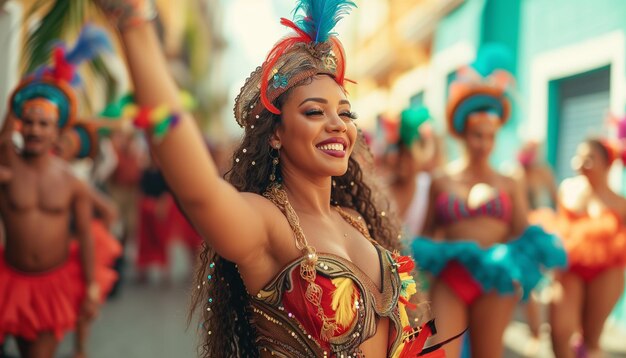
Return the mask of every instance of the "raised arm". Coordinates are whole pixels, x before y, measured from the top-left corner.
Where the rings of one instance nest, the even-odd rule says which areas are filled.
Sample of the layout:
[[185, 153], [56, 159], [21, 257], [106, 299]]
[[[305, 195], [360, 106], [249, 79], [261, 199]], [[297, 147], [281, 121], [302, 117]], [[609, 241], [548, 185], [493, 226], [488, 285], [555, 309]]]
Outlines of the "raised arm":
[[15, 150], [12, 137], [14, 128], [14, 120], [13, 116], [7, 113], [0, 129], [0, 183], [6, 182], [10, 180], [12, 176], [11, 173], [11, 159], [14, 159], [15, 155]]
[[14, 121], [13, 117], [7, 109], [7, 115], [6, 113], [5, 117], [0, 126], [0, 143], [6, 141], [10, 141], [11, 139], [13, 129]]
[[[152, 151], [157, 157], [166, 180], [187, 215], [202, 235], [216, 250], [221, 256], [238, 263], [250, 259], [259, 254], [258, 250], [267, 248], [268, 235], [263, 213], [255, 212], [254, 202], [259, 199], [238, 192], [229, 184], [220, 178], [217, 169], [206, 148], [198, 128], [189, 114], [182, 112], [179, 124], [170, 130], [164, 139], [158, 143], [151, 142]], [[135, 91], [136, 101], [140, 106], [153, 107], [165, 105], [175, 111], [182, 111], [182, 106], [178, 88], [168, 71], [163, 53], [152, 22], [141, 22], [121, 30], [121, 38]], [[97, 0], [99, 4], [108, 0]]]

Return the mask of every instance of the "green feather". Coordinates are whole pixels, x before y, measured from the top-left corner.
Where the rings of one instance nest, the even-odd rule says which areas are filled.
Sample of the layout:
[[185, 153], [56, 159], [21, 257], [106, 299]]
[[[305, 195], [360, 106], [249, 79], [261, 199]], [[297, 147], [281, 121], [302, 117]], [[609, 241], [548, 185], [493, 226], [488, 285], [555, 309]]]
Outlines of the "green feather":
[[401, 113], [400, 128], [400, 140], [407, 147], [412, 145], [416, 140], [420, 139], [419, 127], [431, 118], [427, 107], [420, 106], [406, 109]]

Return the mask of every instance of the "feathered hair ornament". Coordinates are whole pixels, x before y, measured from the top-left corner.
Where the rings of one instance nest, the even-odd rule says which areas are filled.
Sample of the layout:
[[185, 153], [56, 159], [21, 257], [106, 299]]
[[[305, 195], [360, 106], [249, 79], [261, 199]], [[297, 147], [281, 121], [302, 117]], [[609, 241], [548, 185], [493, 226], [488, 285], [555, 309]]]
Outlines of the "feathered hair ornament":
[[86, 25], [82, 30], [74, 47], [68, 50], [63, 43], [57, 43], [52, 51], [52, 65], [40, 67], [25, 77], [14, 92], [10, 102], [11, 110], [16, 118], [21, 118], [24, 104], [32, 99], [43, 98], [55, 104], [59, 111], [58, 128], [65, 128], [75, 120], [77, 109], [76, 96], [73, 87], [81, 84], [76, 69], [82, 62], [91, 60], [104, 51], [112, 51], [112, 46], [105, 31], [92, 25]]
[[399, 135], [400, 141], [405, 147], [409, 148], [414, 143], [420, 139], [422, 134], [420, 130], [425, 123], [431, 118], [428, 108], [424, 106], [416, 106], [414, 107], [408, 108], [402, 111], [400, 115], [400, 122]]
[[501, 44], [493, 43], [484, 45], [478, 52], [476, 60], [471, 65], [465, 66], [457, 71], [455, 80], [450, 86], [447, 113], [448, 126], [452, 134], [460, 136], [464, 133], [470, 114], [477, 112], [488, 112], [497, 115], [501, 125], [505, 123], [510, 115], [511, 109], [509, 94], [515, 83], [514, 77], [511, 73], [513, 65], [513, 56], [508, 48]]
[[298, 0], [293, 13], [295, 17], [293, 21], [281, 17], [281, 24], [295, 31], [281, 40], [270, 50], [263, 64], [252, 73], [244, 85], [235, 102], [234, 112], [237, 122], [242, 126], [252, 125], [264, 109], [275, 114], [281, 114], [280, 110], [273, 104], [274, 100], [289, 89], [306, 79], [319, 74], [326, 74], [332, 76], [339, 85], [343, 86], [345, 78], [345, 55], [343, 47], [333, 30], [339, 20], [349, 13], [356, 5], [353, 1], [343, 0]]

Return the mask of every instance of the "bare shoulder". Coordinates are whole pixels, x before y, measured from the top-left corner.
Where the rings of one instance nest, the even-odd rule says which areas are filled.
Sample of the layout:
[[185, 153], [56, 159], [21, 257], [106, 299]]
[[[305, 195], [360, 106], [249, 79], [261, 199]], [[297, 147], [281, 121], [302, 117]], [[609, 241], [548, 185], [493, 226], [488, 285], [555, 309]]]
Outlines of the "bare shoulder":
[[[274, 263], [282, 263], [277, 266], [281, 267], [285, 262], [284, 258], [288, 256], [290, 261], [293, 257], [294, 244], [294, 233], [286, 216], [273, 202], [261, 195], [255, 193], [243, 192], [241, 194], [244, 199], [253, 209], [263, 222], [266, 229], [269, 241], [271, 256]], [[258, 256], [253, 259], [257, 260]]]
[[358, 219], [362, 217], [360, 213], [356, 210], [351, 208], [345, 207], [341, 207], [341, 210], [348, 214], [352, 217], [356, 219]]
[[53, 160], [52, 165], [54, 166], [54, 170], [64, 177], [64, 178], [73, 182], [75, 181], [79, 181], [78, 177], [74, 174], [68, 162], [56, 157], [54, 157]]
[[252, 206], [262, 214], [261, 211], [275, 211], [280, 213], [280, 210], [269, 200], [263, 196], [259, 194], [248, 192], [241, 192], [242, 197]]
[[507, 192], [512, 193], [516, 192], [521, 186], [522, 185], [522, 181], [513, 177], [501, 174], [498, 174], [498, 180], [502, 183], [503, 187]]
[[271, 201], [263, 196], [259, 194], [248, 192], [241, 192], [243, 199], [253, 208], [257, 215], [262, 218], [271, 230], [277, 226], [277, 223], [286, 223], [285, 217], [281, 210]]
[[59, 177], [65, 182], [71, 186], [73, 192], [77, 194], [88, 194], [89, 189], [89, 185], [85, 182], [77, 177], [73, 172], [69, 164], [65, 161], [59, 158], [54, 157], [53, 161], [54, 169], [59, 173]]
[[442, 191], [450, 184], [451, 180], [451, 175], [444, 171], [438, 171], [438, 172], [432, 174], [431, 190], [435, 192], [436, 193]]

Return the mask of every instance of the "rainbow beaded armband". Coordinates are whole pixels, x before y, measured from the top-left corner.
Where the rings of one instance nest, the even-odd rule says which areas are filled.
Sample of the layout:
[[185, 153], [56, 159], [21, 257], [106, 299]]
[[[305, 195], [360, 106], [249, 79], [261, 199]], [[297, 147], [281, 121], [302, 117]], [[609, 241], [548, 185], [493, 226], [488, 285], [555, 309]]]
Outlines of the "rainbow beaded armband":
[[[130, 126], [143, 130], [151, 135], [153, 140], [158, 141], [162, 140], [172, 128], [174, 128], [180, 121], [182, 112], [171, 112], [167, 105], [162, 105], [155, 107], [141, 107], [134, 103], [134, 99], [131, 93], [124, 96], [117, 101], [108, 105], [101, 113], [100, 116], [109, 120], [122, 120]], [[190, 110], [194, 108], [196, 104], [193, 97], [188, 92], [182, 92], [180, 96], [183, 110]]]
[[134, 127], [141, 129], [152, 135], [152, 140], [159, 141], [164, 138], [171, 128], [174, 128], [180, 121], [180, 113], [171, 113], [166, 105], [162, 105], [154, 108], [131, 106], [125, 109], [124, 117], [128, 118], [132, 118], [132, 123]]

